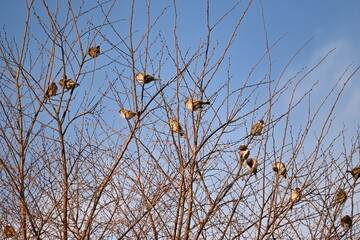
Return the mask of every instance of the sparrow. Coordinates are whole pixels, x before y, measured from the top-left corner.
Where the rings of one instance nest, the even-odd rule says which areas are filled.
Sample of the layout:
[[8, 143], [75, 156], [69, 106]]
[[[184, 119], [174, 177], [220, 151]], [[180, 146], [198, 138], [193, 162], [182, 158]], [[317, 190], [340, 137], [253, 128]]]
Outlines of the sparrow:
[[93, 46], [95, 47], [90, 47], [88, 50], [89, 57], [90, 56], [93, 58], [98, 57], [100, 54], [100, 46]]
[[183, 136], [184, 135], [184, 131], [178, 121], [174, 119], [173, 119], [168, 122], [168, 123], [170, 127], [170, 130], [173, 132], [179, 133], [180, 136]]
[[55, 82], [52, 82], [47, 89], [45, 95], [46, 98], [49, 98], [56, 95], [58, 88]]
[[76, 86], [80, 85], [71, 79], [67, 79], [66, 74], [64, 77], [60, 79], [59, 84], [61, 86], [66, 90], [69, 90], [73, 88], [74, 87], [78, 87]]
[[127, 120], [128, 120], [132, 119], [135, 115], [139, 115], [139, 113], [136, 113], [126, 109], [121, 108], [119, 111], [121, 116], [122, 117]]
[[144, 73], [136, 73], [135, 75], [138, 82], [142, 84], [147, 84], [153, 81], [161, 81], [160, 79], [156, 79], [152, 76]]
[[248, 158], [246, 161], [246, 167], [250, 172], [254, 173], [256, 180], [258, 180], [257, 171], [258, 165], [257, 160], [252, 158]]
[[292, 209], [293, 205], [298, 202], [300, 201], [301, 197], [301, 192], [300, 188], [297, 188], [291, 192], [291, 196], [290, 201], [291, 199], [291, 204], [290, 209]]
[[341, 189], [336, 193], [335, 198], [335, 204], [341, 204], [345, 202], [347, 198], [347, 196], [346, 192], [342, 189]]
[[346, 172], [350, 172], [355, 179], [355, 182], [360, 176], [360, 166], [358, 166], [349, 171], [348, 169]]
[[192, 99], [190, 98], [185, 101], [185, 103], [187, 108], [191, 111], [201, 110], [203, 107], [203, 105], [208, 105], [211, 103], [209, 102], [204, 102], [200, 100], [196, 99]]
[[10, 226], [5, 226], [3, 232], [6, 238], [14, 237], [16, 235], [16, 231], [15, 231], [14, 227]]
[[341, 222], [342, 228], [343, 226], [346, 230], [347, 229], [351, 228], [352, 224], [352, 218], [348, 215], [345, 216], [341, 218]]
[[257, 136], [261, 135], [262, 131], [264, 126], [263, 127], [264, 122], [261, 118], [259, 121], [258, 119], [258, 122], [251, 127], [251, 130], [250, 135], [253, 136]]
[[286, 178], [287, 171], [285, 166], [284, 163], [280, 162], [276, 162], [273, 166], [272, 168], [278, 175], [282, 175]]
[[240, 167], [242, 167], [243, 163], [246, 159], [248, 159], [250, 152], [250, 150], [246, 147], [248, 146], [242, 145], [239, 146], [240, 154]]

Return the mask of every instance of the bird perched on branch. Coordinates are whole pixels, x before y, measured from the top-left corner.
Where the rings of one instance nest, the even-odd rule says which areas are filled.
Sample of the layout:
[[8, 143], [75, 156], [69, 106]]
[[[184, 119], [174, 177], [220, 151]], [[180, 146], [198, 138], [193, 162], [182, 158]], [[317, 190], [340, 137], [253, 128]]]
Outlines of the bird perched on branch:
[[93, 46], [95, 47], [90, 47], [88, 50], [88, 54], [93, 58], [98, 57], [100, 54], [100, 46]]
[[252, 158], [248, 158], [246, 161], [246, 167], [250, 172], [254, 173], [256, 180], [258, 180], [257, 171], [258, 165], [257, 160]]
[[347, 229], [351, 228], [352, 224], [352, 218], [348, 215], [345, 216], [341, 218], [341, 222], [342, 228], [343, 226], [346, 230]]
[[61, 86], [66, 90], [69, 90], [75, 87], [79, 86], [80, 85], [71, 79], [68, 79], [66, 75], [64, 77], [60, 79], [59, 84]]
[[280, 162], [276, 162], [273, 166], [272, 168], [278, 175], [282, 175], [286, 178], [287, 171], [285, 166], [284, 163]]
[[240, 166], [241, 168], [243, 164], [246, 159], [248, 159], [250, 152], [250, 151], [247, 147], [246, 145], [241, 145], [239, 146], [240, 154]]
[[253, 125], [251, 129], [250, 136], [260, 136], [262, 133], [264, 121], [261, 118], [257, 123]]
[[178, 133], [181, 137], [182, 136], [184, 135], [184, 131], [178, 121], [174, 119], [173, 119], [168, 122], [168, 123], [171, 131], [174, 132]]
[[190, 98], [185, 101], [185, 103], [187, 108], [191, 111], [201, 110], [203, 107], [203, 105], [208, 105], [211, 103], [209, 102], [204, 102], [200, 100], [196, 99], [192, 99]]
[[339, 204], [341, 204], [345, 202], [347, 198], [347, 194], [346, 193], [343, 189], [338, 189], [340, 190], [336, 193], [334, 201], [334, 205]]
[[3, 230], [3, 232], [6, 238], [14, 237], [16, 234], [16, 232], [13, 226], [8, 226], [10, 225], [6, 226], [5, 226]]
[[355, 179], [355, 182], [360, 176], [360, 166], [358, 166], [349, 171], [348, 169], [346, 172], [350, 172]]
[[49, 98], [56, 95], [57, 93], [58, 88], [56, 83], [54, 82], [52, 82], [48, 87], [46, 91], [45, 96], [47, 98]]
[[153, 81], [162, 81], [159, 79], [157, 79], [150, 75], [143, 73], [136, 73], [135, 76], [138, 82], [142, 84], [147, 84]]
[[133, 112], [129, 110], [121, 108], [119, 111], [121, 116], [122, 117], [127, 120], [129, 120], [133, 118], [134, 116], [139, 115], [139, 112], [135, 113], [137, 112]]
[[291, 192], [291, 196], [290, 198], [291, 204], [290, 209], [292, 209], [293, 205], [298, 202], [300, 201], [301, 197], [301, 192], [300, 188], [294, 188], [296, 189]]

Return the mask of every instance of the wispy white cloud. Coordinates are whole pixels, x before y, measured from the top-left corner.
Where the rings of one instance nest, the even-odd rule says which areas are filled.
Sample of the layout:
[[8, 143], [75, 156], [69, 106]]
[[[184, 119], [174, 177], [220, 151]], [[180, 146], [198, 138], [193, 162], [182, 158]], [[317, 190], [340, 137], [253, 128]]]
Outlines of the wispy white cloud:
[[[325, 92], [331, 88], [342, 75], [347, 68], [352, 64], [342, 78], [341, 84], [339, 84], [336, 90], [339, 91], [342, 87], [344, 82], [354, 71], [360, 63], [358, 58], [358, 54], [360, 51], [360, 47], [358, 44], [354, 44], [349, 40], [342, 38], [326, 44], [320, 49], [313, 53], [312, 62], [317, 61], [329, 51], [334, 48], [337, 48], [317, 70], [314, 75], [315, 78], [319, 80], [320, 88], [317, 90]], [[339, 103], [337, 110], [339, 117], [343, 118], [343, 120], [347, 120], [348, 116], [353, 117], [355, 116], [360, 117], [360, 110], [359, 106], [360, 102], [360, 73], [357, 73], [350, 81], [345, 90], [342, 96], [342, 99]]]
[[[358, 53], [360, 52], [360, 46], [351, 41], [351, 39], [339, 38], [325, 44], [320, 48], [313, 52], [309, 61], [313, 64], [317, 62], [332, 49], [336, 48], [320, 66], [319, 66], [311, 77], [319, 81], [319, 85], [314, 92], [315, 99], [322, 100], [342, 75], [342, 78], [328, 102], [328, 106], [325, 106], [325, 111], [329, 111], [338, 94], [344, 83], [360, 64]], [[344, 124], [347, 129], [356, 129], [359, 124], [360, 112], [360, 72], [357, 72], [347, 85], [335, 109], [333, 116], [337, 118], [334, 123], [336, 127], [332, 130], [340, 130]], [[349, 131], [350, 136], [354, 136], [354, 131]]]

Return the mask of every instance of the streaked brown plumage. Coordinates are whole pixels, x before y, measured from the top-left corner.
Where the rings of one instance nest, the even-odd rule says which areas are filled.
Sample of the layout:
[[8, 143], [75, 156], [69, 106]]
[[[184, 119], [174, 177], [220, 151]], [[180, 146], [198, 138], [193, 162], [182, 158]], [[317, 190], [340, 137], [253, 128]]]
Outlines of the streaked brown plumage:
[[159, 79], [157, 79], [150, 75], [143, 73], [136, 73], [135, 75], [138, 82], [140, 82], [142, 84], [147, 84], [153, 81], [162, 81]]
[[301, 192], [300, 188], [294, 188], [296, 189], [292, 191], [291, 196], [291, 201], [294, 203], [298, 202], [299, 200], [300, 202], [301, 196]]
[[248, 160], [248, 158], [250, 154], [250, 150], [246, 147], [248, 146], [242, 145], [239, 146], [240, 154], [240, 167], [242, 167], [243, 163], [247, 158]]
[[264, 122], [261, 118], [261, 120], [258, 120], [258, 122], [252, 126], [250, 134], [252, 136], [258, 136], [262, 134], [263, 126]]
[[345, 216], [341, 218], [341, 222], [342, 228], [343, 226], [346, 230], [347, 229], [351, 228], [352, 224], [352, 218], [348, 215]]
[[60, 79], [59, 84], [61, 86], [66, 90], [69, 90], [73, 88], [74, 87], [78, 87], [76, 86], [80, 85], [71, 79], [68, 79], [66, 76], [66, 74], [64, 77]]
[[89, 57], [90, 56], [93, 58], [98, 57], [100, 54], [100, 46], [93, 46], [95, 47], [90, 47], [88, 50]]
[[133, 118], [135, 116], [139, 114], [134, 112], [133, 112], [129, 110], [121, 108], [119, 111], [121, 116], [122, 117], [127, 120], [129, 120]]
[[184, 131], [178, 121], [174, 119], [173, 119], [168, 122], [168, 123], [171, 131], [174, 132], [178, 133], [181, 137], [182, 136], [184, 135]]
[[196, 99], [192, 99], [190, 98], [185, 101], [185, 103], [187, 108], [191, 111], [201, 110], [203, 107], [203, 105], [208, 105], [211, 103], [209, 102], [204, 102], [200, 100]]
[[280, 162], [276, 162], [273, 166], [272, 168], [278, 175], [282, 175], [286, 178], [287, 171], [285, 166], [284, 163]]
[[16, 235], [16, 231], [15, 231], [14, 227], [7, 225], [9, 226], [5, 226], [3, 232], [6, 238], [14, 237]]
[[58, 88], [56, 83], [54, 82], [52, 82], [48, 87], [46, 91], [45, 96], [47, 98], [49, 98], [56, 95], [57, 93]]
[[258, 164], [256, 159], [250, 158], [249, 157], [246, 161], [246, 167], [250, 172], [254, 173], [256, 180], [258, 180], [257, 173]]
[[349, 170], [346, 172], [350, 172], [355, 179], [356, 181], [360, 176], [360, 166], [358, 166], [356, 167], [349, 171]]
[[346, 193], [343, 189], [338, 189], [340, 190], [336, 193], [334, 202], [336, 203], [334, 204], [341, 204], [345, 202], [347, 198], [347, 194]]
[[298, 202], [299, 202], [302, 196], [301, 197], [301, 192], [300, 188], [294, 188], [296, 189], [291, 192], [291, 196], [290, 198], [291, 204], [290, 209], [292, 209], [293, 205]]

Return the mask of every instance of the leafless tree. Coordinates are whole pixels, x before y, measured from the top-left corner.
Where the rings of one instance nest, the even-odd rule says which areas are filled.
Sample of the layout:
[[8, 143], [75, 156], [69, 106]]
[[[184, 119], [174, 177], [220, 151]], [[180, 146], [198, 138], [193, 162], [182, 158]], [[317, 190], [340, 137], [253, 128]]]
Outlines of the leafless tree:
[[[179, 1], [170, 1], [168, 6], [150, 1], [60, 1], [28, 0], [22, 40], [14, 40], [6, 26], [1, 33], [0, 44], [1, 59], [0, 113], [0, 221], [2, 237], [18, 239], [358, 239], [360, 235], [359, 220], [359, 189], [355, 178], [347, 171], [359, 165], [359, 129], [344, 129], [334, 133], [336, 107], [349, 83], [357, 79], [359, 66], [349, 65], [321, 100], [316, 95], [319, 83], [308, 80], [335, 50], [330, 50], [313, 65], [297, 66], [293, 62], [312, 41], [294, 47], [293, 55], [284, 66], [273, 64], [272, 54], [285, 38], [286, 34], [271, 42], [268, 37], [264, 8], [262, 15], [265, 48], [262, 55], [249, 67], [242, 67], [236, 61], [238, 35], [249, 11], [253, 6], [253, 0], [238, 1], [221, 15], [213, 14], [212, 1], [204, 1], [204, 9], [198, 9], [204, 17], [202, 39], [194, 39], [183, 35], [182, 22], [186, 18]], [[286, 166], [286, 174], [277, 174], [272, 168], [277, 161]], [[340, 219], [346, 215], [352, 217], [352, 227], [343, 228]], [[230, 31], [224, 30], [229, 18], [235, 15], [237, 19]], [[336, 202], [335, 197], [341, 188], [347, 194], [344, 201]], [[240, 157], [240, 144], [251, 152], [245, 157]], [[13, 227], [16, 233], [12, 235], [3, 231], [7, 225]], [[185, 103], [188, 99], [193, 104], [190, 108]], [[291, 194], [298, 187], [297, 194]]]

